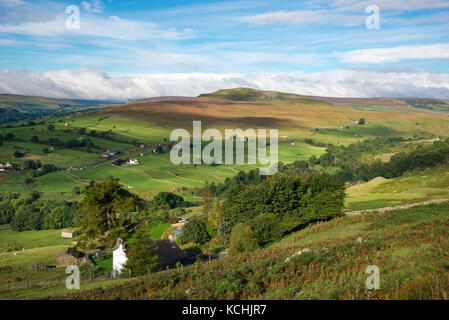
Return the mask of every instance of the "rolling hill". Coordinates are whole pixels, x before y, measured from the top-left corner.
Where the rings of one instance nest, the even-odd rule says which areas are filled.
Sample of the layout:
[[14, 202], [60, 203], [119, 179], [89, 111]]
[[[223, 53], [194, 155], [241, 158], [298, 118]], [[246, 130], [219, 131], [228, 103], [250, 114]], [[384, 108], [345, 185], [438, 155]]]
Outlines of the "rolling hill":
[[61, 115], [71, 112], [93, 110], [93, 109], [102, 107], [113, 102], [101, 101], [56, 99], [41, 97], [6, 94], [0, 94], [0, 124], [38, 118], [50, 115]]

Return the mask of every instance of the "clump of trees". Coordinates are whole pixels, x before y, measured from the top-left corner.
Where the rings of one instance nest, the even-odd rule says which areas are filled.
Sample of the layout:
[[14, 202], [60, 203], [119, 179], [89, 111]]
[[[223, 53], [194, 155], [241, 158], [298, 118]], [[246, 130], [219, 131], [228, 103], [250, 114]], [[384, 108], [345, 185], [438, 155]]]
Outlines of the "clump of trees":
[[55, 229], [74, 226], [76, 221], [76, 216], [77, 204], [73, 202], [46, 200], [39, 199], [39, 194], [34, 193], [25, 198], [20, 199], [15, 195], [11, 195], [4, 198], [0, 203], [0, 224], [11, 224], [11, 228], [16, 231], [34, 230], [51, 229]]
[[[247, 240], [250, 247], [258, 247], [263, 246], [278, 239], [283, 235], [311, 222], [327, 220], [341, 215], [344, 202], [345, 192], [344, 183], [327, 174], [312, 175], [308, 180], [297, 176], [291, 176], [276, 174], [259, 184], [246, 186], [240, 185], [234, 188], [228, 195], [224, 202], [224, 223], [227, 227], [226, 233], [231, 232], [230, 236], [231, 248], [233, 252], [239, 251], [243, 243], [242, 238]], [[247, 235], [238, 234], [243, 232]]]
[[290, 176], [281, 173], [268, 177], [258, 178], [251, 173], [240, 173], [237, 179], [227, 181], [226, 191], [222, 194], [224, 201], [214, 202], [211, 196], [212, 185], [206, 184], [203, 190], [203, 211], [201, 215], [190, 219], [184, 227], [180, 242], [185, 243], [190, 242], [200, 245], [207, 250], [213, 251], [218, 248], [229, 247], [231, 253], [255, 249], [277, 240], [285, 234], [312, 222], [326, 220], [342, 215], [345, 193], [344, 183], [327, 174], [314, 174], [306, 179], [299, 176]]
[[150, 201], [149, 206], [153, 208], [169, 210], [181, 207], [189, 207], [193, 206], [193, 203], [186, 201], [185, 201], [183, 197], [170, 192], [160, 192]]

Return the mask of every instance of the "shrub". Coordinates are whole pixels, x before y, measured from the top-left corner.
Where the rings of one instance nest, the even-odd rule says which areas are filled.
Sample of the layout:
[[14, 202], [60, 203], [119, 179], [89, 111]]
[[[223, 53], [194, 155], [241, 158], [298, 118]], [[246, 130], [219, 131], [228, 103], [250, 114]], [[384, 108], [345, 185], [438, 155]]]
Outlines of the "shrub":
[[21, 250], [23, 249], [22, 245], [14, 241], [10, 242], [9, 242], [3, 245], [2, 250], [6, 252], [16, 251]]

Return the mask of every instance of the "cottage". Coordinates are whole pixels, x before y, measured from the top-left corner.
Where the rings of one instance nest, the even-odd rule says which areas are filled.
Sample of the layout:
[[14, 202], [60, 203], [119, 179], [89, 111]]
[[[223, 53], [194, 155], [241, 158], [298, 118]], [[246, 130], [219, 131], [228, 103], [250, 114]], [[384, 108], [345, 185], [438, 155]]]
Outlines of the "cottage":
[[[155, 247], [155, 253], [159, 258], [159, 269], [162, 270], [175, 267], [178, 261], [185, 265], [189, 264], [194, 262], [194, 258], [190, 257], [182, 250], [179, 247], [175, 242], [166, 239], [162, 240], [154, 241]], [[113, 252], [113, 277], [119, 274], [122, 272], [127, 261], [127, 250], [122, 239], [118, 239], [117, 243], [118, 247]]]
[[136, 159], [129, 159], [128, 164], [129, 165], [139, 165], [139, 161]]
[[124, 269], [124, 265], [125, 266], [128, 259], [127, 258], [127, 249], [124, 240], [119, 238], [117, 241], [117, 247], [113, 252], [113, 276], [120, 275]]
[[73, 230], [62, 230], [61, 235], [62, 238], [73, 238], [77, 236], [78, 234], [79, 233]]

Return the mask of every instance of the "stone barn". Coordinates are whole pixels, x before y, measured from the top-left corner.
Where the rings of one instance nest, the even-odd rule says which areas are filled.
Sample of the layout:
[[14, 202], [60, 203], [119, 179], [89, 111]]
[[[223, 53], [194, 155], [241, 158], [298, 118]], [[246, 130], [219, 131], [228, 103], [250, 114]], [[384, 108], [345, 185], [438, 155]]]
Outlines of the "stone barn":
[[72, 230], [63, 230], [61, 233], [61, 237], [64, 238], [73, 238], [79, 234], [76, 231]]

